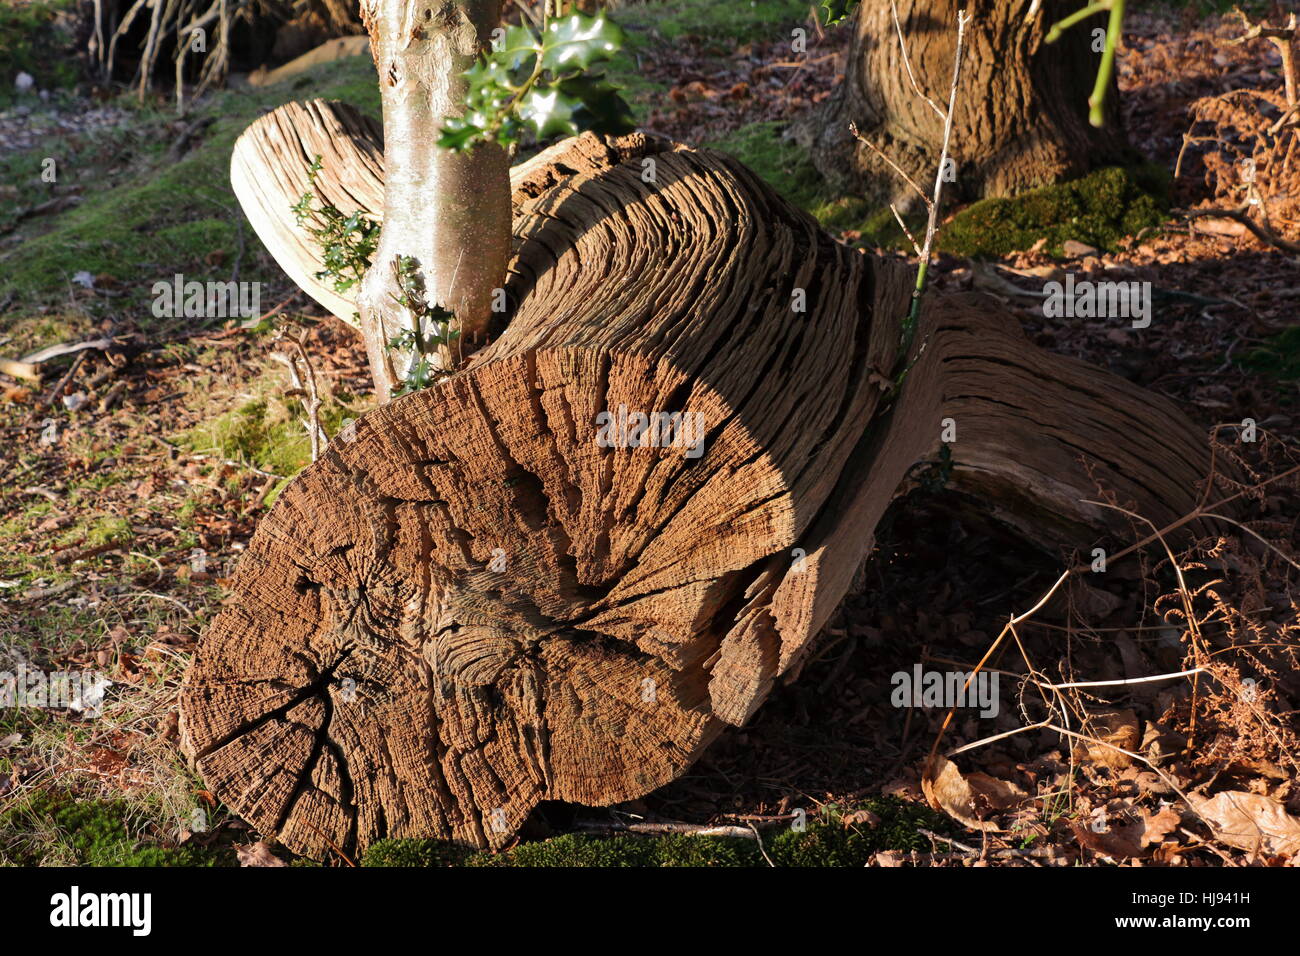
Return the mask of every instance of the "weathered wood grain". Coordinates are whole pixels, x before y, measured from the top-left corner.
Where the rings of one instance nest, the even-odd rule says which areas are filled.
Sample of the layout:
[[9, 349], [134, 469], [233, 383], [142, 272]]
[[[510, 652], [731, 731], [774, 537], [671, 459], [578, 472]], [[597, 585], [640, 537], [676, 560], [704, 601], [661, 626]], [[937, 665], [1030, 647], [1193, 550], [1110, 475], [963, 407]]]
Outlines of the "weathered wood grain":
[[[352, 425], [282, 495], [242, 557], [227, 604], [205, 635], [182, 690], [182, 744], [215, 794], [240, 815], [298, 852], [350, 851], [385, 836], [442, 836], [493, 847], [506, 843], [541, 799], [601, 805], [639, 796], [681, 775], [725, 726], [745, 722], [783, 674], [792, 674], [870, 552], [879, 516], [938, 453], [943, 418], [956, 422], [950, 481], [1001, 519], [1047, 545], [1082, 546], [1116, 522], [1114, 513], [1080, 503], [1101, 483], [1157, 521], [1190, 507], [1208, 460], [1201, 436], [1170, 404], [1102, 372], [1032, 348], [1011, 319], [980, 297], [937, 299], [924, 313], [911, 368], [895, 401], [886, 408], [912, 279], [909, 266], [843, 248], [731, 158], [638, 135], [607, 141], [588, 135], [567, 142], [513, 173], [516, 211], [507, 327], [452, 380], [381, 406]], [[699, 447], [603, 447], [599, 416], [619, 409], [701, 415], [704, 442]], [[316, 106], [311, 113], [259, 122], [329, 127]], [[376, 168], [363, 142], [355, 178]], [[284, 240], [306, 272], [310, 255]], [[293, 171], [252, 177], [291, 183]]]

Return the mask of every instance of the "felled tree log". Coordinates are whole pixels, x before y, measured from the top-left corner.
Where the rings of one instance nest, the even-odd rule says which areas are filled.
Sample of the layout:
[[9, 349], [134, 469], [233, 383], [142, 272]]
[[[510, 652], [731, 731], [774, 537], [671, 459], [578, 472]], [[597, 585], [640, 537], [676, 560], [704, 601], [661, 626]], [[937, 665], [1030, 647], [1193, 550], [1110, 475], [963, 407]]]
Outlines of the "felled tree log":
[[[333, 205], [347, 215], [359, 210], [376, 222], [383, 223], [384, 148], [380, 124], [344, 103], [314, 100], [289, 103], [258, 119], [236, 142], [231, 161], [232, 188], [253, 228], [282, 269], [318, 303], [346, 323], [357, 326], [357, 307], [353, 298], [336, 292], [331, 281], [316, 278], [323, 268], [321, 247], [289, 212], [305, 193], [315, 194], [314, 206]], [[545, 169], [571, 147], [562, 142], [511, 169], [511, 182], [515, 188], [538, 169]], [[322, 165], [312, 183], [309, 167], [317, 155]]]
[[[384, 836], [441, 836], [490, 847], [506, 843], [541, 799], [603, 805], [639, 796], [681, 775], [725, 726], [742, 724], [795, 666], [848, 589], [884, 510], [938, 455], [945, 426], [955, 426], [950, 483], [1044, 546], [1085, 546], [1117, 523], [1115, 512], [1082, 503], [1102, 485], [1158, 523], [1189, 510], [1209, 461], [1203, 438], [1169, 402], [1092, 368], [1032, 348], [1011, 318], [980, 297], [939, 298], [924, 312], [916, 359], [887, 413], [912, 270], [841, 246], [733, 159], [640, 135], [605, 141], [586, 134], [514, 173], [516, 250], [507, 290], [513, 310], [504, 332], [453, 379], [379, 407], [352, 425], [285, 490], [240, 560], [229, 601], [205, 635], [182, 689], [182, 743], [215, 795], [254, 825], [299, 852], [351, 851]], [[674, 414], [702, 431], [675, 429], [659, 447], [620, 447], [619, 411]], [[373, 141], [336, 142], [340, 183], [354, 184], [375, 170]], [[279, 137], [299, 128], [282, 113], [258, 122]], [[313, 105], [304, 135], [339, 107]], [[261, 182], [292, 180], [292, 168], [258, 174]], [[274, 151], [280, 165], [313, 152]]]

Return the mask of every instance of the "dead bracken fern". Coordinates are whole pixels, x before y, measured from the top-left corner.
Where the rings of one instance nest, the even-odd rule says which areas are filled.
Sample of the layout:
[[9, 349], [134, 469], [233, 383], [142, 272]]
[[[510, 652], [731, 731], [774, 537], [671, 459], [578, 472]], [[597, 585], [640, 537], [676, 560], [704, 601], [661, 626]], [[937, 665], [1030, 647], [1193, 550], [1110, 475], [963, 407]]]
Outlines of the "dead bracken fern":
[[1243, 33], [1231, 42], [1268, 41], [1279, 51], [1283, 84], [1280, 90], [1244, 88], [1200, 99], [1190, 106], [1192, 124], [1184, 136], [1175, 169], [1175, 178], [1199, 176], [1215, 205], [1182, 211], [1188, 219], [1227, 219], [1242, 225], [1261, 241], [1289, 253], [1300, 253], [1300, 248], [1300, 149], [1300, 68], [1293, 53], [1298, 31], [1294, 12], [1283, 24], [1253, 23], [1239, 10]]
[[[1012, 784], [958, 771], [951, 759], [1030, 732], [1056, 734], [1067, 754], [1053, 783], [1038, 792], [1044, 808], [1058, 804], [1081, 848], [1110, 859], [1146, 857], [1153, 862], [1177, 864], [1192, 849], [1212, 853], [1225, 863], [1293, 861], [1300, 856], [1298, 801], [1300, 736], [1293, 701], [1300, 697], [1300, 607], [1296, 597], [1297, 503], [1300, 499], [1300, 452], [1260, 430], [1256, 442], [1240, 442], [1236, 425], [1213, 428], [1214, 462], [1196, 509], [1165, 528], [1144, 527], [1144, 519], [1109, 499], [1096, 503], [1129, 513], [1138, 541], [1107, 559], [1108, 568], [1127, 557], [1137, 559], [1143, 594], [1142, 621], [1118, 629], [1089, 624], [1090, 563], [1073, 564], [1027, 611], [1012, 615], [967, 678], [967, 688], [980, 670], [1018, 681], [1020, 727], [940, 749], [957, 710], [949, 711], [922, 766], [922, 786], [932, 805], [984, 834], [987, 857], [995, 860], [1001, 831], [989, 818], [1019, 801], [998, 802]], [[1078, 661], [1106, 646], [1119, 648], [1128, 677], [1077, 673]], [[1118, 769], [1149, 782], [1136, 799], [1117, 797]], [[1058, 626], [1035, 618], [1063, 597], [1067, 623]], [[1154, 791], [1176, 801], [1149, 810], [1136, 804]], [[1059, 657], [1049, 668], [1035, 662], [1045, 645], [1030, 640], [1030, 631]], [[1198, 532], [1173, 549], [1174, 532], [1190, 524]], [[1020, 667], [1000, 663], [1014, 645]]]

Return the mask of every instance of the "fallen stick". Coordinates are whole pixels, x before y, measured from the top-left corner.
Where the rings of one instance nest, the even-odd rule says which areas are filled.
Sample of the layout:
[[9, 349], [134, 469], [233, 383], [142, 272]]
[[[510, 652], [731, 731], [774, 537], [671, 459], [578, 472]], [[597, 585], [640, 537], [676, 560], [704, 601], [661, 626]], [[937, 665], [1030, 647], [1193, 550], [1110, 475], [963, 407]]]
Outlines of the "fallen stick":
[[16, 360], [0, 357], [0, 371], [14, 377], [40, 382], [43, 376], [40, 366], [52, 360], [66, 355], [75, 354], [91, 349], [106, 351], [116, 343], [111, 337], [105, 337], [78, 343], [63, 343], [45, 348]]
[[1300, 244], [1279, 236], [1267, 226], [1257, 222], [1248, 215], [1249, 203], [1235, 209], [1224, 209], [1218, 208], [1177, 210], [1177, 212], [1189, 220], [1208, 217], [1228, 219], [1237, 222], [1246, 227], [1256, 238], [1282, 251], [1294, 254], [1300, 254]]

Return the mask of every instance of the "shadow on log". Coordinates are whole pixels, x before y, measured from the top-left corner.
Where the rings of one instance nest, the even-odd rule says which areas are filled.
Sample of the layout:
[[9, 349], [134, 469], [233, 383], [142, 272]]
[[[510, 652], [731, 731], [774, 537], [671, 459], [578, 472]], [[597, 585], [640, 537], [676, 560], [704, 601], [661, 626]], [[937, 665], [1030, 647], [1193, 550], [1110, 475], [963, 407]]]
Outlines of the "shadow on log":
[[[1190, 511], [1210, 460], [1204, 437], [1168, 402], [1108, 374], [1031, 347], [1014, 321], [982, 297], [935, 298], [923, 316], [914, 364], [887, 410], [912, 269], [842, 247], [733, 159], [640, 135], [607, 140], [584, 134], [514, 170], [516, 249], [507, 293], [514, 308], [505, 331], [456, 377], [378, 408], [352, 425], [284, 491], [238, 565], [230, 599], [205, 635], [182, 690], [182, 745], [216, 795], [253, 825], [298, 852], [352, 851], [384, 836], [439, 836], [492, 847], [506, 843], [541, 799], [601, 805], [637, 797], [680, 776], [722, 729], [748, 720], [780, 676], [792, 673], [869, 554], [880, 515], [939, 455], [945, 418], [955, 427], [949, 482], [1044, 547], [1084, 547], [1126, 519], [1081, 501], [1104, 487], [1157, 523]], [[318, 269], [289, 215], [323, 135], [334, 147], [321, 187], [372, 210], [381, 177], [374, 131], [339, 104], [288, 106], [253, 125], [236, 148], [236, 187], [260, 235], [295, 279]], [[620, 424], [624, 412], [667, 416], [633, 448]]]

